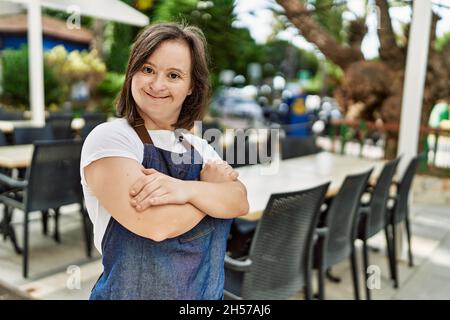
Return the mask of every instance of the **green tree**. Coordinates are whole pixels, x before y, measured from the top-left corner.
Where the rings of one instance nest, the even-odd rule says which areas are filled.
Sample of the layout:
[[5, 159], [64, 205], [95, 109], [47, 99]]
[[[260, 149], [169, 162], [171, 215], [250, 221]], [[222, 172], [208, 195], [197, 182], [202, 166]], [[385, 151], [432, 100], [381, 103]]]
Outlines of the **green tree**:
[[211, 60], [211, 66], [213, 86], [217, 85], [218, 73], [222, 70], [227, 69], [231, 69], [240, 74], [246, 75], [248, 63], [255, 62], [262, 62], [264, 59], [263, 46], [257, 45], [247, 29], [243, 28], [237, 28], [232, 25], [236, 19], [234, 12], [234, 0], [228, 0], [204, 1], [188, 0], [175, 0], [160, 3], [155, 10], [154, 17], [154, 21], [172, 21], [185, 22], [200, 27], [204, 33], [208, 43], [208, 49]]

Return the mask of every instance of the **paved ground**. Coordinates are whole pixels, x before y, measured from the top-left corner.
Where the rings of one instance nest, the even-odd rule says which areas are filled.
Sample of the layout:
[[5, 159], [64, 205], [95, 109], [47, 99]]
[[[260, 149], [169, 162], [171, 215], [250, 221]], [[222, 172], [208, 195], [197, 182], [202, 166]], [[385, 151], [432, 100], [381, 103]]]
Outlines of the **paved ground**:
[[[0, 241], [0, 299], [21, 298], [16, 289], [38, 299], [87, 299], [91, 289], [101, 272], [100, 256], [95, 252], [94, 259], [87, 259], [85, 255], [81, 222], [76, 205], [64, 208], [60, 223], [62, 243], [57, 245], [51, 237], [42, 235], [39, 215], [35, 215], [31, 227], [30, 279], [21, 278], [21, 257], [15, 254], [9, 242]], [[378, 252], [370, 252], [370, 263], [380, 268], [379, 289], [373, 289], [373, 299], [450, 299], [450, 211], [448, 206], [435, 206], [414, 204], [412, 211], [413, 246], [415, 262], [414, 268], [409, 268], [405, 262], [399, 261], [400, 289], [394, 290], [389, 280], [387, 260], [384, 253], [384, 236], [380, 235], [371, 240], [370, 245], [382, 249]], [[345, 261], [333, 268], [333, 274], [342, 278], [340, 283], [326, 282], [326, 298], [331, 299], [352, 299], [353, 295], [349, 264]], [[21, 211], [15, 211], [16, 230], [21, 241]], [[302, 299], [302, 293], [298, 293], [292, 299]], [[50, 223], [50, 230], [54, 227]]]

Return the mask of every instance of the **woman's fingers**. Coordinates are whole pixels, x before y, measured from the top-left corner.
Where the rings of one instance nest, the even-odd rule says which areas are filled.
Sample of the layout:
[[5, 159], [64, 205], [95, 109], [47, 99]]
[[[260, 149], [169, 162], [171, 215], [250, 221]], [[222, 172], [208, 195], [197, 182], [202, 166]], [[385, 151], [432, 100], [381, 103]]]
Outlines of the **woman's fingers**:
[[163, 194], [165, 195], [150, 198], [149, 201], [153, 206], [160, 205], [170, 204], [173, 203], [173, 200], [170, 194]]
[[136, 208], [137, 211], [142, 211], [146, 209], [152, 205], [152, 202], [149, 200], [154, 197], [158, 197], [166, 193], [162, 190], [164, 189], [159, 186], [157, 186], [157, 188], [153, 190], [149, 193], [142, 197], [138, 200], [134, 197], [131, 201], [132, 206]]
[[142, 169], [142, 171], [146, 175], [140, 178], [131, 186], [130, 191], [130, 195], [133, 196], [139, 194], [144, 187], [145, 185], [154, 180], [155, 179], [150, 179], [150, 181], [148, 175], [154, 175], [152, 174], [158, 173], [158, 171], [154, 169]]
[[133, 199], [138, 203], [140, 202], [147, 197], [151, 195], [155, 192], [160, 188], [161, 188], [161, 184], [155, 178], [155, 180], [150, 183], [149, 183], [146, 185], [144, 187]]

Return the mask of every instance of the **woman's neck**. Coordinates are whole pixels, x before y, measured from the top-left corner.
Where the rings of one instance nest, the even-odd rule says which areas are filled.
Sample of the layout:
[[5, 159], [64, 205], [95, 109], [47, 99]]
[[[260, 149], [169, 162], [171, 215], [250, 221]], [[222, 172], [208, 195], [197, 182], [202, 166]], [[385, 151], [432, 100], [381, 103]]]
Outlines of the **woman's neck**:
[[145, 116], [147, 117], [143, 117], [145, 124], [146, 129], [149, 130], [165, 130], [174, 131], [174, 129], [172, 125], [168, 122], [159, 122], [155, 121], [149, 117]]

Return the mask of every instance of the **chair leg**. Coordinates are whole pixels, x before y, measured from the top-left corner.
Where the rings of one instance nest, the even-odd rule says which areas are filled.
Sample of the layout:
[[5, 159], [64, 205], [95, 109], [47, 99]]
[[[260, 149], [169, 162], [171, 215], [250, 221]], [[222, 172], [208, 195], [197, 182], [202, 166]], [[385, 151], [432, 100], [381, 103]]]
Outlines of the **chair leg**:
[[370, 289], [368, 283], [369, 277], [368, 272], [367, 274], [369, 264], [368, 257], [368, 251], [367, 240], [365, 239], [363, 239], [363, 262], [364, 267], [363, 270], [365, 282], [366, 295], [366, 299], [369, 300], [371, 300], [371, 294]]
[[398, 276], [397, 257], [397, 248], [396, 250], [397, 245], [396, 226], [394, 222], [392, 225], [392, 259], [393, 279], [393, 284], [394, 288], [398, 288]]
[[413, 258], [411, 246], [411, 233], [409, 217], [409, 209], [406, 210], [408, 210], [406, 215], [405, 222], [406, 231], [408, 246], [408, 253], [409, 267], [413, 267]]
[[304, 289], [305, 293], [305, 300], [312, 300], [313, 295], [312, 294], [311, 274], [312, 273], [308, 270], [306, 270], [305, 273], [305, 285]]
[[15, 251], [18, 254], [22, 254], [22, 250], [19, 246], [17, 242], [17, 240], [14, 228], [11, 224], [14, 208], [9, 207], [5, 206], [4, 217], [3, 221], [2, 222], [2, 226], [4, 234], [4, 239], [6, 239], [9, 237], [11, 241]]
[[325, 286], [324, 282], [325, 278], [324, 271], [323, 263], [321, 262], [320, 262], [317, 273], [318, 275], [318, 299], [320, 300], [324, 300], [325, 298]]
[[390, 276], [393, 281], [394, 278], [394, 262], [392, 254], [392, 245], [391, 236], [389, 230], [390, 225], [388, 224], [385, 228], [385, 235], [387, 247], [388, 262], [389, 264]]
[[48, 233], [48, 221], [49, 211], [47, 210], [43, 210], [42, 212], [41, 210], [42, 218], [42, 231], [44, 235], [47, 235]]
[[23, 253], [23, 277], [26, 278], [28, 277], [28, 267], [29, 241], [29, 230], [28, 226], [29, 222], [29, 217], [28, 212], [25, 212], [24, 217], [24, 234]]
[[60, 211], [59, 213], [60, 208], [55, 208], [57, 209], [54, 209], [55, 214], [54, 216], [55, 226], [54, 235], [54, 239], [57, 243], [61, 243], [59, 229], [59, 219]]
[[328, 268], [326, 271], [326, 275], [327, 279], [331, 281], [332, 282], [336, 283], [340, 283], [342, 279], [341, 278], [336, 276], [332, 274], [331, 269], [332, 268]]
[[82, 203], [80, 211], [83, 225], [83, 226], [85, 238], [86, 250], [87, 257], [90, 258], [92, 257], [92, 235], [91, 224], [86, 212], [84, 209]]
[[354, 289], [355, 300], [360, 300], [359, 289], [359, 283], [357, 271], [358, 267], [357, 266], [356, 251], [354, 247], [352, 250], [352, 251], [350, 259], [351, 259], [352, 277]]
[[7, 237], [7, 212], [8, 208], [4, 203], [3, 213], [3, 217], [1, 222], [1, 226], [3, 234], [3, 240], [6, 241]]

